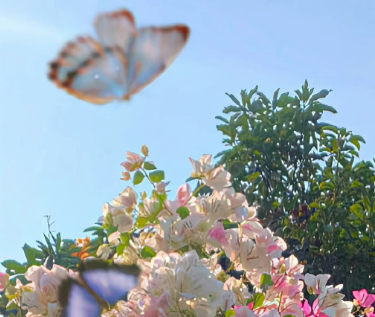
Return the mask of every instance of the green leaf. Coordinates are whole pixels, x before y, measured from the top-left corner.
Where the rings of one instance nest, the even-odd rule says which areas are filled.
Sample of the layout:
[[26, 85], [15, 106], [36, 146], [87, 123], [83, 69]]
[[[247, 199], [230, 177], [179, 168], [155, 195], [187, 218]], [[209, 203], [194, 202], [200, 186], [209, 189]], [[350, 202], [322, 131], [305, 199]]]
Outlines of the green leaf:
[[90, 227], [84, 230], [83, 232], [86, 232], [99, 230], [103, 230], [103, 228], [98, 226], [93, 226], [91, 227]]
[[230, 309], [225, 312], [225, 317], [229, 317], [236, 316], [236, 313], [234, 309]]
[[273, 96], [272, 107], [272, 108], [274, 111], [277, 106], [278, 102], [278, 96], [280, 89], [279, 87], [275, 92]]
[[272, 286], [274, 285], [274, 281], [273, 283], [271, 276], [267, 274], [262, 274], [261, 279], [261, 286]]
[[236, 119], [233, 126], [236, 127], [234, 128], [241, 127], [243, 130], [248, 131], [249, 129], [248, 120], [248, 116], [246, 114], [242, 114]]
[[354, 137], [360, 141], [361, 142], [365, 144], [366, 143], [363, 137], [359, 135], [352, 135], [352, 137]]
[[321, 129], [322, 131], [327, 130], [331, 131], [337, 134], [338, 134], [338, 128], [336, 126], [332, 125], [324, 125], [326, 126], [322, 126]]
[[23, 248], [22, 248], [24, 252], [26, 258], [29, 266], [36, 265], [37, 265], [36, 258], [35, 250], [33, 248], [26, 244], [24, 244]]
[[360, 149], [360, 145], [359, 141], [356, 137], [352, 136], [351, 136], [349, 140], [352, 144], [356, 146], [359, 151]]
[[118, 230], [117, 225], [116, 227], [114, 226], [110, 226], [106, 229], [108, 237], [110, 235]]
[[145, 176], [144, 175], [141, 171], [139, 171], [139, 170], [135, 172], [133, 179], [133, 184], [136, 185], [140, 184], [143, 180]]
[[180, 215], [181, 219], [185, 219], [188, 215], [189, 216], [190, 213], [188, 208], [183, 206], [182, 206], [178, 208], [176, 212]]
[[199, 179], [195, 177], [190, 177], [185, 180], [186, 183], [191, 181], [194, 180]]
[[107, 236], [103, 229], [101, 230], [97, 230], [93, 232], [92, 231], [92, 235], [100, 237], [104, 237], [103, 238]]
[[54, 255], [55, 253], [53, 249], [53, 247], [48, 237], [44, 234], [43, 234], [48, 247], [49, 253], [50, 255]]
[[156, 253], [151, 247], [146, 245], [141, 251], [141, 254], [142, 258], [146, 259], [150, 257], [154, 257], [156, 254]]
[[233, 141], [236, 134], [236, 130], [230, 127], [232, 126], [228, 125], [217, 125], [216, 127], [219, 132], [220, 130], [223, 134], [228, 136], [231, 137], [231, 141]]
[[145, 170], [154, 170], [156, 169], [155, 165], [150, 162], [145, 161], [143, 167], [144, 165]]
[[18, 310], [19, 307], [18, 306], [16, 302], [12, 300], [13, 301], [9, 301], [7, 304], [6, 309], [7, 311], [14, 310]]
[[255, 300], [254, 301], [253, 311], [254, 310], [262, 306], [263, 306], [263, 305], [265, 298], [265, 294], [261, 293], [256, 293], [254, 296]]
[[225, 123], [229, 124], [229, 121], [225, 118], [221, 116], [216, 116], [215, 118], [224, 122]]
[[[30, 283], [30, 281], [26, 279], [25, 274], [16, 274], [11, 276], [10, 275], [9, 280], [13, 286], [15, 286], [17, 282], [17, 278], [23, 285], [25, 285]], [[41, 266], [41, 264], [38, 264], [38, 266]]]
[[257, 94], [259, 97], [259, 98], [265, 105], [269, 105], [271, 103], [269, 99], [261, 92], [257, 92]]
[[227, 162], [231, 157], [235, 155], [235, 151], [234, 153], [233, 149], [228, 149], [230, 150], [225, 150], [220, 152], [217, 154], [216, 154], [214, 158], [216, 158], [223, 157], [220, 159], [224, 161], [222, 162]]
[[334, 152], [337, 152], [338, 150], [338, 145], [339, 147], [338, 142], [338, 140], [337, 139], [333, 139], [332, 142], [332, 147]]
[[295, 90], [295, 92], [300, 100], [303, 101], [303, 97], [302, 94], [300, 90]]
[[237, 223], [233, 223], [229, 221], [231, 220], [226, 219], [223, 221], [223, 225], [225, 230], [227, 229], [238, 228], [238, 224]]
[[148, 219], [143, 217], [138, 217], [136, 222], [136, 226], [139, 230], [140, 229], [144, 227], [148, 224]]
[[327, 111], [334, 113], [337, 113], [336, 109], [330, 106], [317, 102], [315, 103], [309, 107], [309, 110], [312, 111], [320, 112]]
[[236, 106], [227, 106], [227, 108], [226, 106], [222, 112], [225, 114], [227, 114], [231, 112], [240, 112], [241, 110], [241, 108]]
[[247, 90], [241, 90], [241, 93], [240, 93], [242, 101], [242, 105], [245, 106], [246, 106], [247, 103], [248, 105], [248, 97], [246, 91]]
[[249, 175], [248, 175], [247, 179], [250, 183], [251, 182], [258, 178], [261, 174], [260, 172], [257, 172], [253, 173]]
[[13, 272], [17, 274], [22, 274], [26, 272], [27, 270], [27, 268], [20, 263], [14, 260], [6, 260], [1, 263], [1, 264], [8, 270], [13, 273]]
[[125, 233], [121, 233], [120, 236], [121, 240], [124, 244], [126, 247], [129, 243], [130, 239], [130, 233], [126, 232]]
[[122, 255], [126, 247], [126, 245], [122, 243], [121, 243], [117, 246], [117, 250], [116, 251], [118, 255]]
[[315, 208], [319, 208], [320, 206], [318, 202], [315, 201], [313, 202], [310, 204], [309, 203], [309, 207], [310, 209]]
[[310, 104], [311, 102], [311, 104], [315, 101], [322, 98], [324, 98], [333, 90], [331, 90], [324, 89], [319, 92], [319, 93], [312, 95], [309, 101]]
[[325, 231], [330, 233], [333, 232], [333, 228], [332, 225], [328, 224], [325, 226]]
[[356, 180], [352, 182], [351, 187], [352, 188], [360, 187], [364, 185], [363, 184], [357, 180]]
[[233, 163], [232, 161], [228, 167], [228, 170], [232, 177], [236, 177], [240, 175], [243, 172], [246, 165], [246, 162], [238, 161], [234, 161]]
[[253, 96], [258, 90], [258, 86], [254, 86], [256, 87], [250, 91], [248, 95], [248, 97], [250, 100]]
[[311, 92], [308, 88], [308, 83], [306, 79], [305, 82], [303, 86], [302, 87], [302, 101], [307, 102], [308, 99], [310, 98], [312, 91]]
[[361, 205], [359, 204], [354, 204], [350, 207], [350, 211], [354, 213], [354, 214], [358, 219], [363, 220], [364, 215], [363, 214], [363, 209]]
[[158, 171], [151, 172], [149, 175], [151, 181], [155, 183], [158, 183], [164, 180], [165, 177], [164, 172], [165, 171], [160, 170], [156, 170]]
[[57, 255], [60, 251], [61, 245], [62, 240], [61, 235], [60, 233], [57, 233], [56, 238], [56, 243], [55, 248]]
[[234, 103], [238, 105], [239, 106], [241, 106], [241, 104], [237, 98], [232, 94], [225, 93], [227, 94], [225, 95], [228, 95]]

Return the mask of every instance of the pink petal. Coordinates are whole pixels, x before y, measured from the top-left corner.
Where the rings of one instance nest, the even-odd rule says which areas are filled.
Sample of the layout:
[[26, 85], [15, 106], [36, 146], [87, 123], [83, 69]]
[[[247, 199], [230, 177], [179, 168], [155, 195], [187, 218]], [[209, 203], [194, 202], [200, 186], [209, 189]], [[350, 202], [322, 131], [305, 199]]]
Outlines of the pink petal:
[[179, 203], [180, 206], [185, 206], [189, 200], [191, 196], [191, 190], [189, 184], [185, 183], [185, 184], [179, 187], [178, 191], [177, 196]]
[[303, 308], [303, 311], [305, 315], [310, 315], [312, 310], [307, 300], [305, 300], [305, 301], [302, 308]]
[[375, 302], [375, 295], [371, 294], [368, 294], [365, 300], [364, 301], [362, 306], [368, 308], [366, 307], [371, 307], [372, 303]]
[[365, 299], [368, 294], [367, 290], [365, 289], [363, 289], [359, 291], [353, 291], [353, 295], [355, 298], [356, 299], [360, 302], [361, 302]]
[[127, 161], [124, 162], [120, 164], [128, 171], [131, 172], [132, 170], [133, 164]]
[[130, 161], [132, 163], [139, 162], [143, 162], [144, 160], [144, 158], [137, 154], [132, 152], [127, 152], [127, 157], [128, 161]]
[[316, 314], [320, 311], [319, 302], [319, 296], [313, 303], [312, 307], [314, 314]]
[[211, 238], [215, 239], [220, 243], [225, 246], [228, 242], [225, 235], [225, 231], [222, 222], [219, 222], [214, 225], [214, 227], [210, 230], [209, 234]]

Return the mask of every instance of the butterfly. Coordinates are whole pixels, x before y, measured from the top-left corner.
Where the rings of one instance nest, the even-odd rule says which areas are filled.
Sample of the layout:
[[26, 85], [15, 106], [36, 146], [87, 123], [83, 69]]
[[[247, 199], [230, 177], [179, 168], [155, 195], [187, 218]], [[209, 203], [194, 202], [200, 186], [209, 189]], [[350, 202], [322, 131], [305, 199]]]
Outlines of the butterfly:
[[186, 44], [190, 34], [190, 30], [188, 26], [180, 24], [164, 27], [144, 27], [137, 30], [134, 17], [130, 11], [122, 10], [111, 13], [100, 14], [95, 21], [95, 27], [99, 41], [94, 40], [91, 36], [81, 36], [72, 42], [68, 42], [54, 61], [50, 63], [49, 78], [59, 87], [78, 98], [94, 104], [101, 105], [108, 103], [114, 100], [129, 100], [131, 96], [137, 93], [159, 76], [178, 56]]
[[137, 285], [140, 272], [139, 267], [135, 265], [129, 266], [125, 266], [111, 265], [106, 261], [98, 259], [87, 259], [82, 264], [79, 271], [79, 281], [70, 277], [62, 282], [58, 291], [59, 302], [63, 308], [62, 316], [67, 317], [99, 317], [104, 309], [107, 310], [120, 300], [125, 298], [130, 290], [134, 289]]

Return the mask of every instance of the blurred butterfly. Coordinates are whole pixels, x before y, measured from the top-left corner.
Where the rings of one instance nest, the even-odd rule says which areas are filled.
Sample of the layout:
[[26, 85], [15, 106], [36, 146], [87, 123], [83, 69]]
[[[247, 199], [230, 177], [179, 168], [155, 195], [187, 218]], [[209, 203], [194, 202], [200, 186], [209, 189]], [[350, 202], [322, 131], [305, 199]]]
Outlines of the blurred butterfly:
[[119, 301], [127, 296], [128, 292], [137, 286], [140, 270], [138, 266], [125, 266], [109, 265], [108, 262], [97, 259], [93, 259], [84, 261], [79, 272], [79, 283], [76, 279], [69, 278], [63, 281], [59, 289], [59, 301], [63, 309], [62, 317], [100, 317], [103, 309], [107, 310]]
[[67, 43], [56, 60], [50, 63], [49, 78], [59, 87], [80, 99], [99, 105], [115, 100], [129, 100], [131, 96], [137, 93], [159, 76], [177, 57], [185, 45], [189, 37], [190, 29], [184, 25], [176, 25], [165, 27], [144, 27], [137, 30], [134, 17], [129, 10], [116, 11], [118, 12], [101, 14], [96, 19], [95, 26], [99, 41], [95, 41], [91, 36], [78, 37], [76, 41]]

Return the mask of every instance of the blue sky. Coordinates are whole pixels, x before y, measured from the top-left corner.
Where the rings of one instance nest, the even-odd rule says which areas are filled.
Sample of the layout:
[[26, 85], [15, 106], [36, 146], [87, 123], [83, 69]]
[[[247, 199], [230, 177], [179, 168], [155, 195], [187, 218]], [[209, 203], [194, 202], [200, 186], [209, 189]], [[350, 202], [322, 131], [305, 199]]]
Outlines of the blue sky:
[[[153, 162], [164, 170], [174, 192], [192, 172], [188, 157], [198, 158], [203, 154], [216, 154], [223, 149], [221, 133], [217, 132], [215, 126], [218, 122], [215, 118], [230, 101], [225, 92], [238, 95], [241, 89], [251, 89], [258, 84], [261, 91], [269, 95], [280, 86], [281, 91], [292, 91], [300, 87], [305, 79], [317, 90], [326, 88], [334, 90], [326, 101], [338, 110], [339, 114], [326, 117], [327, 121], [346, 127], [365, 137], [367, 143], [362, 150], [362, 158], [371, 159], [374, 155], [375, 141], [373, 134], [375, 109], [372, 104], [375, 84], [375, 2], [371, 0], [353, 1], [323, 0], [307, 1], [265, 0], [261, 1], [187, 0], [130, 0], [126, 1], [74, 0], [56, 1], [0, 0], [0, 169], [0, 261], [10, 258], [23, 261], [22, 245], [26, 242], [32, 245], [47, 229], [44, 214], [52, 215], [55, 231], [61, 231], [64, 238], [84, 237], [83, 230], [93, 224], [101, 214], [103, 204], [113, 198], [128, 185], [120, 180], [123, 169], [119, 164], [126, 159], [126, 151], [139, 152], [142, 145], [148, 144]], [[133, 11], [138, 25], [162, 25], [182, 22], [191, 26], [191, 37], [185, 49], [172, 66], [153, 83], [127, 103], [114, 103], [101, 107], [93, 106], [77, 99], [56, 88], [47, 78], [47, 63], [54, 59], [65, 42], [83, 34], [94, 35], [93, 20], [98, 13], [115, 10], [127, 7]]]

